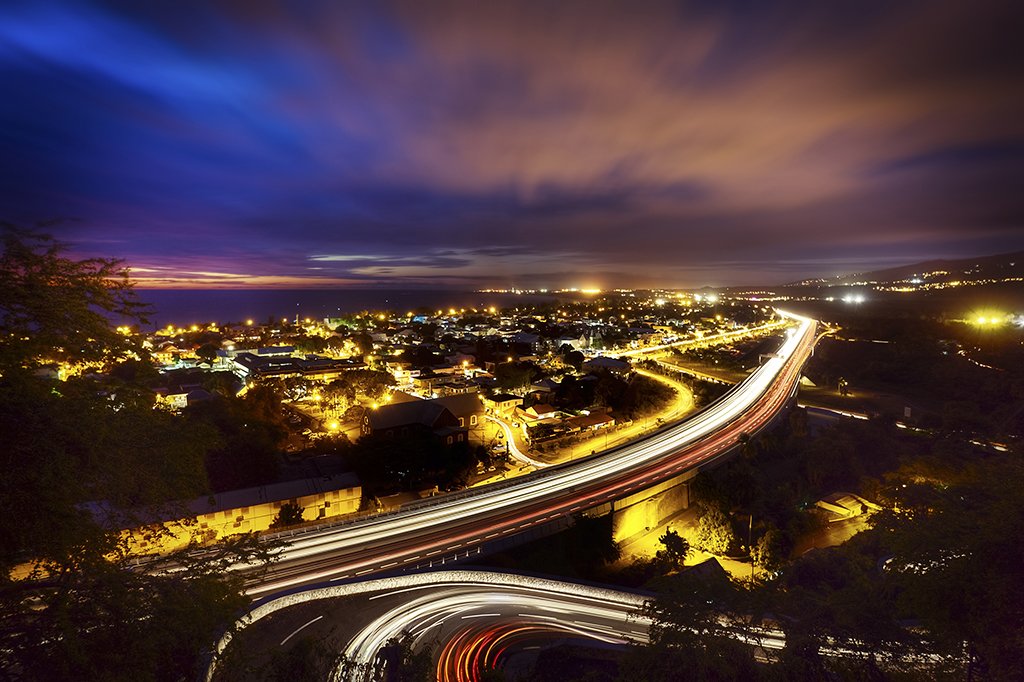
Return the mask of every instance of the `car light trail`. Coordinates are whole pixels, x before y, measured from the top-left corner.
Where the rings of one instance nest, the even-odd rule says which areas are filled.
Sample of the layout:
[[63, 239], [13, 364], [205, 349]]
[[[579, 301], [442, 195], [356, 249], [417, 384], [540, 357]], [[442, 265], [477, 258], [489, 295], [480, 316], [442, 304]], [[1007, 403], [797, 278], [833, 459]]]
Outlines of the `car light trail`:
[[[510, 645], [539, 637], [574, 636], [609, 643], [646, 642], [648, 621], [636, 614], [648, 597], [641, 594], [527, 576], [483, 571], [457, 570], [403, 575], [309, 589], [261, 602], [236, 624], [240, 630], [284, 608], [320, 600], [367, 595], [366, 602], [383, 604], [372, 620], [350, 638], [343, 653], [350, 662], [368, 669], [380, 662], [379, 652], [392, 640], [405, 634], [411, 635], [413, 648], [435, 640], [444, 643], [438, 657], [438, 680], [475, 680], [481, 665], [498, 664]], [[229, 633], [217, 643], [216, 652], [221, 653], [232, 639]], [[207, 680], [213, 679], [215, 664], [207, 670]], [[343, 673], [336, 669], [335, 679]]]
[[[370, 621], [351, 635], [343, 651], [350, 667], [335, 669], [332, 679], [343, 680], [346, 673], [360, 677], [383, 662], [380, 653], [394, 639], [407, 636], [413, 649], [435, 642], [441, 645], [436, 656], [436, 679], [457, 682], [476, 681], [484, 670], [500, 667], [511, 651], [539, 648], [538, 643], [556, 638], [580, 638], [608, 644], [647, 643], [651, 621], [640, 612], [650, 595], [522, 575], [476, 570], [456, 570], [402, 575], [303, 590], [262, 602], [236, 624], [239, 630], [283, 609], [322, 600], [366, 596], [365, 602], [382, 604]], [[770, 649], [781, 649], [785, 642], [781, 632], [763, 629], [754, 636], [736, 635], [744, 642]], [[217, 644], [216, 653], [224, 652], [232, 637], [228, 633]], [[213, 680], [216, 660], [207, 671], [206, 680]]]
[[247, 591], [255, 597], [326, 580], [363, 575], [401, 564], [411, 565], [406, 559], [440, 553], [426, 564], [432, 566], [471, 552], [451, 547], [478, 548], [489, 534], [504, 534], [569, 514], [573, 509], [593, 507], [620, 497], [626, 489], [637, 489], [715, 460], [735, 444], [741, 433], [752, 433], [770, 423], [794, 394], [802, 367], [814, 345], [816, 324], [813, 320], [785, 313], [799, 325], [791, 330], [779, 351], [742, 383], [734, 387], [720, 400], [681, 424], [663, 428], [644, 439], [586, 458], [548, 468], [527, 476], [416, 503], [387, 514], [295, 535], [280, 552], [280, 561], [262, 582], [250, 584]]

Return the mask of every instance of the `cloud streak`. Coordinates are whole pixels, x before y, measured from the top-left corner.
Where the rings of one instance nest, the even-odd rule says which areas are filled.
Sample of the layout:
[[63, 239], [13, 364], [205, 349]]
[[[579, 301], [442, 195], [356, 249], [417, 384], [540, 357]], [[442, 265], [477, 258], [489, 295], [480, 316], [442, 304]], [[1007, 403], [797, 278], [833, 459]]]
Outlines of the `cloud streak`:
[[230, 280], [234, 285], [326, 286], [351, 282], [558, 286], [580, 272], [605, 286], [752, 283], [764, 278], [832, 274], [845, 265], [1016, 249], [1024, 246], [1024, 204], [1017, 185], [1024, 174], [1024, 104], [1019, 93], [1024, 61], [1012, 28], [1022, 16], [1019, 2], [771, 3], [645, 2], [630, 8], [611, 2], [505, 3], [323, 3], [294, 8], [268, 3], [125, 6], [72, 2], [15, 3], [0, 9], [0, 85], [10, 95], [0, 107], [0, 147], [11, 162], [0, 167], [0, 200], [10, 220], [76, 218], [60, 229], [82, 252], [117, 255], [142, 268], [165, 267], [178, 273], [166, 282], [210, 284], [203, 272], [246, 273]]

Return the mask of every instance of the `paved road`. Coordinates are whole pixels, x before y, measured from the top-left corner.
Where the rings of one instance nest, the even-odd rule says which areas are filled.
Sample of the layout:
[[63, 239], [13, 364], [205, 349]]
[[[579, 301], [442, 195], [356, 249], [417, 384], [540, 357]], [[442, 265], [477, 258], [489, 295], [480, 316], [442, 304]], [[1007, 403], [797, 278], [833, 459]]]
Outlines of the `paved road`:
[[799, 317], [800, 326], [789, 334], [779, 353], [718, 402], [679, 425], [664, 428], [645, 439], [610, 451], [507, 481], [415, 503], [391, 513], [294, 535], [281, 554], [282, 558], [266, 579], [248, 586], [249, 593], [258, 596], [321, 581], [365, 576], [371, 573], [427, 565], [473, 550], [481, 545], [613, 500], [679, 473], [713, 461], [728, 452], [743, 433], [753, 433], [770, 422], [791, 399], [815, 339], [815, 322]]
[[[284, 651], [301, 637], [325, 638], [336, 643], [347, 659], [369, 669], [384, 663], [380, 653], [391, 639], [407, 634], [414, 649], [435, 644], [436, 679], [445, 681], [466, 682], [479, 679], [483, 670], [501, 667], [510, 657], [560, 638], [578, 638], [608, 644], [647, 643], [650, 621], [639, 613], [649, 594], [490, 571], [457, 570], [405, 575], [308, 590], [259, 605], [244, 626], [238, 641], [249, 650], [262, 647]], [[766, 632], [759, 644], [778, 649], [784, 644], [780, 633]]]

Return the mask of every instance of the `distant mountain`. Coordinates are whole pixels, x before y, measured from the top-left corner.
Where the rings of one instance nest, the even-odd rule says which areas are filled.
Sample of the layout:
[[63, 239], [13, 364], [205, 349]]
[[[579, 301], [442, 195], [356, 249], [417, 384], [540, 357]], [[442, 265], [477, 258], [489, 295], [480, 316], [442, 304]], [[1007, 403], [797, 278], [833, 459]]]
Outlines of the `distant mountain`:
[[828, 278], [804, 280], [785, 285], [786, 287], [809, 286], [891, 285], [923, 285], [956, 282], [972, 282], [976, 283], [995, 282], [1024, 278], [1024, 250], [1012, 253], [952, 260], [934, 260], [880, 270]]

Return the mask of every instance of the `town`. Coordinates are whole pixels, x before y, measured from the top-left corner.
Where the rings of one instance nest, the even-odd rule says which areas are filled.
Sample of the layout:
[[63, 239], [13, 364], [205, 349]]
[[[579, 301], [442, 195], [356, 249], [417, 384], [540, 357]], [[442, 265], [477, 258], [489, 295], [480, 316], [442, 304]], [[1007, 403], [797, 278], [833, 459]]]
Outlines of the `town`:
[[[118, 332], [139, 342], [139, 356], [105, 378], [87, 364], [53, 366], [48, 370], [57, 377], [86, 373], [102, 384], [127, 378], [151, 390], [154, 406], [192, 420], [213, 421], [238, 445], [225, 447], [206, 462], [213, 494], [185, 502], [185, 509], [199, 518], [207, 540], [393, 509], [419, 498], [509, 478], [608, 449], [643, 436], [713, 400], [727, 383], [709, 366], [700, 371], [672, 364], [687, 352], [695, 362], [706, 347], [727, 348], [737, 365], [750, 371], [788, 323], [768, 307], [709, 293], [619, 291], [507, 310], [365, 311], [328, 319], [280, 319], [168, 326], [149, 333], [123, 325]], [[257, 448], [224, 414], [253, 412], [265, 425]], [[181, 534], [139, 546], [143, 552], [186, 546], [191, 537]]]

